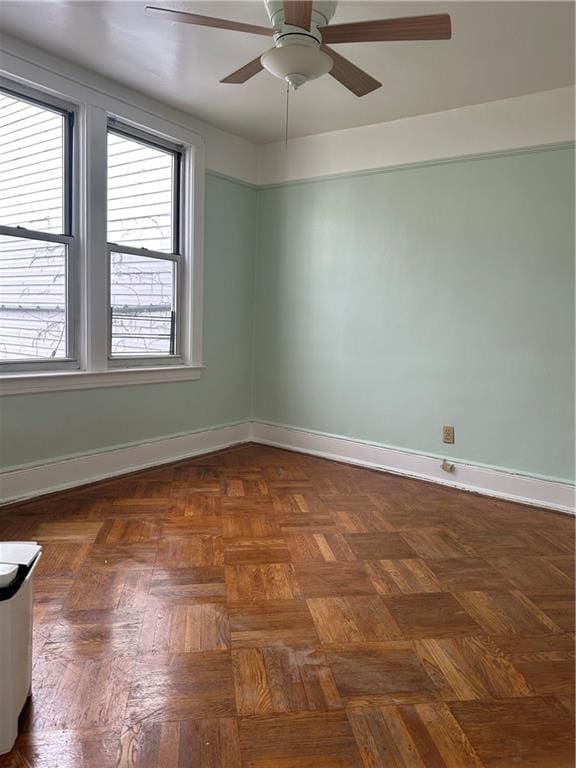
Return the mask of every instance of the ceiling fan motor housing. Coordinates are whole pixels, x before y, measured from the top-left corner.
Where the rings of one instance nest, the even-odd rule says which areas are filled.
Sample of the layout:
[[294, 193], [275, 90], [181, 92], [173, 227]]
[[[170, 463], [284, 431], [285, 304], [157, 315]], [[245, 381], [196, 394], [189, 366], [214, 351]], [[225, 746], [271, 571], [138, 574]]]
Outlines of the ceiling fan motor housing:
[[[283, 0], [263, 0], [274, 31], [274, 35], [277, 46], [290, 44], [290, 37], [297, 35], [305, 36], [311, 39], [309, 44], [320, 44], [322, 40], [317, 27], [327, 25], [334, 15], [337, 3], [333, 0], [318, 0], [314, 2], [312, 8], [310, 30], [305, 30], [285, 23], [285, 14]], [[297, 42], [302, 45], [302, 40]]]
[[319, 48], [322, 40], [318, 27], [328, 24], [335, 12], [336, 2], [321, 0], [313, 4], [309, 30], [285, 23], [285, 16], [283, 0], [264, 0], [269, 17], [274, 29], [275, 47], [262, 55], [261, 62], [264, 68], [296, 89], [306, 82], [326, 74], [332, 69], [333, 60]]

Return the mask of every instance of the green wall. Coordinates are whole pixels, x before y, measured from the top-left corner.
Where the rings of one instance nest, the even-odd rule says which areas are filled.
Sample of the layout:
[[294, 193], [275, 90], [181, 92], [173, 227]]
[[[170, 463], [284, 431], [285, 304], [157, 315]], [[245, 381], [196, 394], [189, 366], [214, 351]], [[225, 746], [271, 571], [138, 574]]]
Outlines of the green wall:
[[[302, 183], [257, 191], [211, 174], [207, 176], [204, 345], [207, 368], [199, 381], [0, 398], [2, 466], [13, 468], [251, 418], [549, 477], [571, 479], [574, 473], [574, 149], [556, 148]], [[441, 445], [441, 424], [455, 424], [456, 446]]]
[[256, 229], [257, 192], [245, 186], [208, 174], [207, 179], [206, 202], [204, 354], [207, 367], [200, 381], [109, 388], [1, 398], [1, 460], [4, 467], [41, 462], [72, 454], [95, 451], [118, 445], [148, 440], [249, 418], [251, 406], [251, 378], [253, 323], [252, 306], [254, 252]]
[[[259, 192], [260, 237], [256, 268], [256, 340], [254, 410], [257, 419], [395, 446], [543, 476], [569, 479], [574, 473], [574, 149], [558, 149], [475, 159], [272, 188]], [[456, 445], [441, 445], [441, 424], [455, 425]]]

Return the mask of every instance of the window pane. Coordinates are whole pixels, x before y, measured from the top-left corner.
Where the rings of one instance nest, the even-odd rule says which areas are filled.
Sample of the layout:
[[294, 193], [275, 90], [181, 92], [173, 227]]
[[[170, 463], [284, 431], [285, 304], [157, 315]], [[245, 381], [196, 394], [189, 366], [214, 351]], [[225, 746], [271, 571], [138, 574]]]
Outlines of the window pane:
[[174, 154], [113, 133], [108, 133], [108, 242], [121, 243], [136, 247], [143, 247], [161, 252], [173, 252], [174, 216]]
[[65, 120], [63, 115], [18, 99], [0, 92], [0, 224], [13, 227], [20, 226], [39, 231], [54, 233], [64, 233], [64, 164]]
[[66, 245], [14, 237], [0, 236], [0, 360], [18, 360], [22, 361], [45, 358], [60, 359], [66, 357], [67, 334], [66, 297]]
[[174, 354], [174, 328], [175, 262], [168, 260], [158, 259], [121, 253], [111, 253], [111, 298], [112, 316], [111, 353], [117, 356], [161, 356]]

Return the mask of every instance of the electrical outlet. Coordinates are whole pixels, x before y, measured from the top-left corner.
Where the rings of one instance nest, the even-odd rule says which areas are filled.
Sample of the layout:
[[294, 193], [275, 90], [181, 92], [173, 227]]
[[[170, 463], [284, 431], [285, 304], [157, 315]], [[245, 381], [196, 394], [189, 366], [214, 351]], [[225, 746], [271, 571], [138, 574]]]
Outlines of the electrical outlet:
[[442, 437], [443, 443], [448, 444], [454, 444], [455, 441], [454, 436], [454, 427], [445, 425], [444, 424], [442, 432]]

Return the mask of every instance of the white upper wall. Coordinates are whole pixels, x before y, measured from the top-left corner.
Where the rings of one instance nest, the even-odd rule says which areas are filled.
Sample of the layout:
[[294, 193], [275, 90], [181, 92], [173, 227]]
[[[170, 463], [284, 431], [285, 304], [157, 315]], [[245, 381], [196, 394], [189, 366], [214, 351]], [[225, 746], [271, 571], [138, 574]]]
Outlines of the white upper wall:
[[260, 146], [258, 156], [258, 184], [267, 185], [323, 176], [357, 172], [393, 166], [574, 140], [574, 110], [575, 88], [572, 86], [548, 91], [389, 122], [320, 134], [290, 140], [287, 149], [283, 141]]
[[574, 140], [574, 112], [575, 90], [573, 86], [393, 121], [309, 136], [290, 140], [287, 148], [280, 142], [260, 146], [197, 120], [187, 114], [8, 36], [2, 36], [0, 70], [29, 84], [40, 84], [57, 94], [62, 88], [62, 77], [67, 81], [67, 92], [59, 94], [72, 99], [86, 86], [99, 93], [116, 98], [203, 136], [206, 146], [206, 164], [209, 169], [251, 184], [268, 185], [325, 176], [366, 171], [393, 166]]

